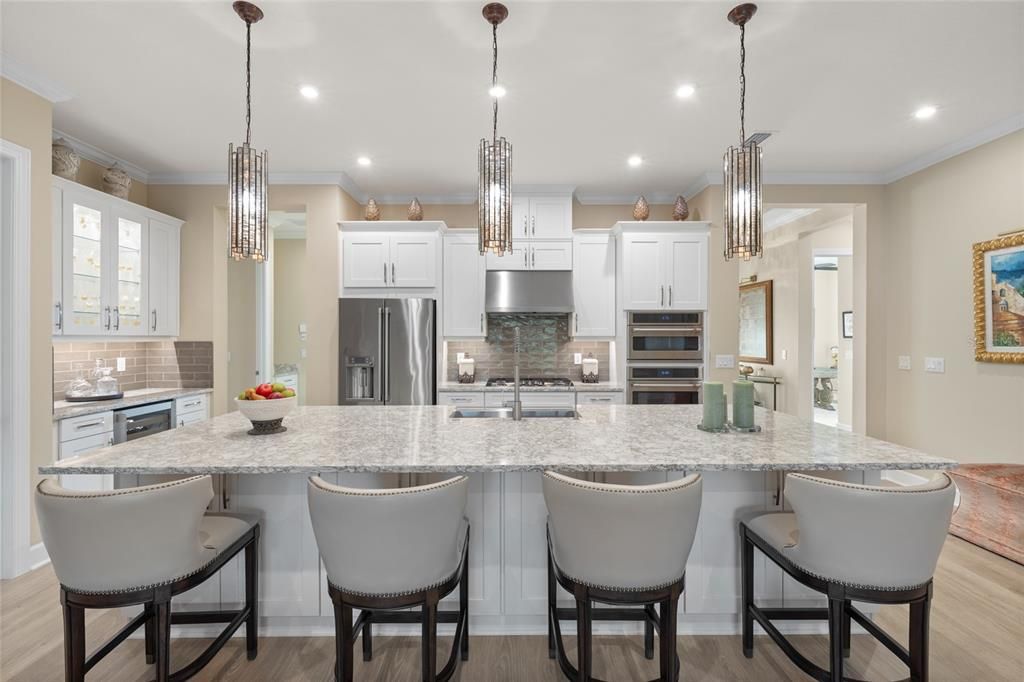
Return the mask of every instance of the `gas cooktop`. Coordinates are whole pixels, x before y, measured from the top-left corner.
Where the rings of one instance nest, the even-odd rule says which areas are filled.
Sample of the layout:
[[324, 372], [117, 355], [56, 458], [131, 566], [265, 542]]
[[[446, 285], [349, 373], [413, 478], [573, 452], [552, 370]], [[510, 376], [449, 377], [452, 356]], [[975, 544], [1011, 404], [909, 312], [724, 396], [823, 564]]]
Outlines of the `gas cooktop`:
[[[526, 378], [520, 378], [520, 387], [562, 387], [569, 388], [573, 386], [573, 383], [570, 379], [561, 377], [530, 377]], [[489, 387], [501, 387], [514, 385], [513, 379], [506, 377], [489, 378], [485, 385]]]

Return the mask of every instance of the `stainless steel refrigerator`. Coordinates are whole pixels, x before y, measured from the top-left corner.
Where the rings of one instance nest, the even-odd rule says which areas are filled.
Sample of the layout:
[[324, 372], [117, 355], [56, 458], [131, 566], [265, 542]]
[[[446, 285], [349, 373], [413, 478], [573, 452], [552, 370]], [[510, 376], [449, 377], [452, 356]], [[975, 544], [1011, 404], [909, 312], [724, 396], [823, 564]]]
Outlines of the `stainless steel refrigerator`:
[[436, 404], [436, 303], [434, 299], [415, 298], [407, 299], [363, 299], [339, 298], [339, 405], [407, 405]]

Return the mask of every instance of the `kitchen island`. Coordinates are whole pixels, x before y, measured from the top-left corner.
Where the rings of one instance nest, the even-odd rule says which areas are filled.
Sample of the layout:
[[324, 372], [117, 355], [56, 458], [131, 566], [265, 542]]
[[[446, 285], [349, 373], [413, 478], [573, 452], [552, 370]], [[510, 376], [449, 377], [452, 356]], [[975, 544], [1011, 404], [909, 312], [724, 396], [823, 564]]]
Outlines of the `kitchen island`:
[[[687, 586], [680, 608], [680, 632], [721, 633], [737, 632], [739, 608], [738, 520], [746, 514], [787, 508], [782, 486], [786, 471], [824, 471], [851, 481], [877, 483], [883, 470], [949, 469], [956, 463], [891, 443], [800, 420], [789, 415], [757, 409], [756, 420], [763, 432], [716, 434], [699, 431], [700, 406], [581, 406], [579, 418], [551, 418], [524, 420], [453, 418], [451, 406], [339, 407], [301, 407], [284, 421], [289, 431], [271, 436], [247, 436], [248, 422], [237, 412], [39, 469], [42, 474], [116, 474], [123, 485], [151, 482], [158, 477], [217, 474], [217, 509], [258, 512], [263, 523], [260, 598], [268, 634], [332, 634], [332, 612], [306, 506], [306, 478], [312, 473], [349, 486], [406, 485], [462, 472], [470, 476], [469, 518], [472, 524], [470, 610], [475, 633], [542, 633], [546, 629], [545, 518], [540, 471], [554, 469], [609, 481], [654, 482], [677, 478], [695, 470], [704, 473], [704, 495], [697, 537], [688, 563]], [[241, 602], [241, 566], [228, 565], [222, 573], [182, 600], [181, 608], [204, 608]], [[768, 603], [809, 605], [818, 599], [763, 563], [757, 571], [757, 596]], [[607, 623], [604, 631], [625, 631], [634, 625]]]

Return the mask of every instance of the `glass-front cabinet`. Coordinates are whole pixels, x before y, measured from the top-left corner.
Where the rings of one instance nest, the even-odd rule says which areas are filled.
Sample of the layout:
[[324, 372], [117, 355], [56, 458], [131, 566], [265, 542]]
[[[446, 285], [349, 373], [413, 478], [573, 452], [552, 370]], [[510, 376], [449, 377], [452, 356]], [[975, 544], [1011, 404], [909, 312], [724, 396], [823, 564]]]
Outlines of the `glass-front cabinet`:
[[[54, 235], [60, 259], [55, 259], [54, 296], [54, 335], [101, 336], [115, 335], [134, 336], [173, 336], [177, 334], [178, 307], [179, 221], [92, 189], [54, 178]], [[158, 220], [159, 225], [158, 249], [150, 250], [150, 225]], [[162, 309], [152, 310], [151, 300]], [[158, 325], [151, 320], [166, 321]]]

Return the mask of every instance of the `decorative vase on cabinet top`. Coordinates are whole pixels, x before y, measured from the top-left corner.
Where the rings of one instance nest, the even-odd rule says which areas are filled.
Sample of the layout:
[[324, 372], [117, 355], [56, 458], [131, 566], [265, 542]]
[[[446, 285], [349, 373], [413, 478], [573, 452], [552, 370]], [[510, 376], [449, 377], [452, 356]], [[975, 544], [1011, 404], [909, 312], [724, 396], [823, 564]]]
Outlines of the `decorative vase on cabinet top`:
[[381, 211], [374, 198], [370, 198], [366, 204], [365, 213], [365, 219], [369, 221], [376, 221], [380, 219]]
[[80, 157], [75, 151], [62, 137], [52, 143], [52, 173], [62, 178], [75, 181], [80, 165]]
[[636, 202], [633, 208], [633, 216], [636, 221], [646, 221], [650, 214], [650, 208], [648, 203], [644, 196], [641, 195]]
[[672, 218], [677, 221], [685, 221], [689, 215], [689, 208], [686, 201], [682, 195], [678, 195], [674, 204]]
[[407, 210], [407, 218], [411, 221], [421, 221], [423, 218], [423, 209], [418, 199], [414, 197]]
[[118, 198], [127, 199], [131, 188], [132, 180], [128, 174], [116, 164], [106, 169], [102, 179], [103, 190], [109, 194]]

